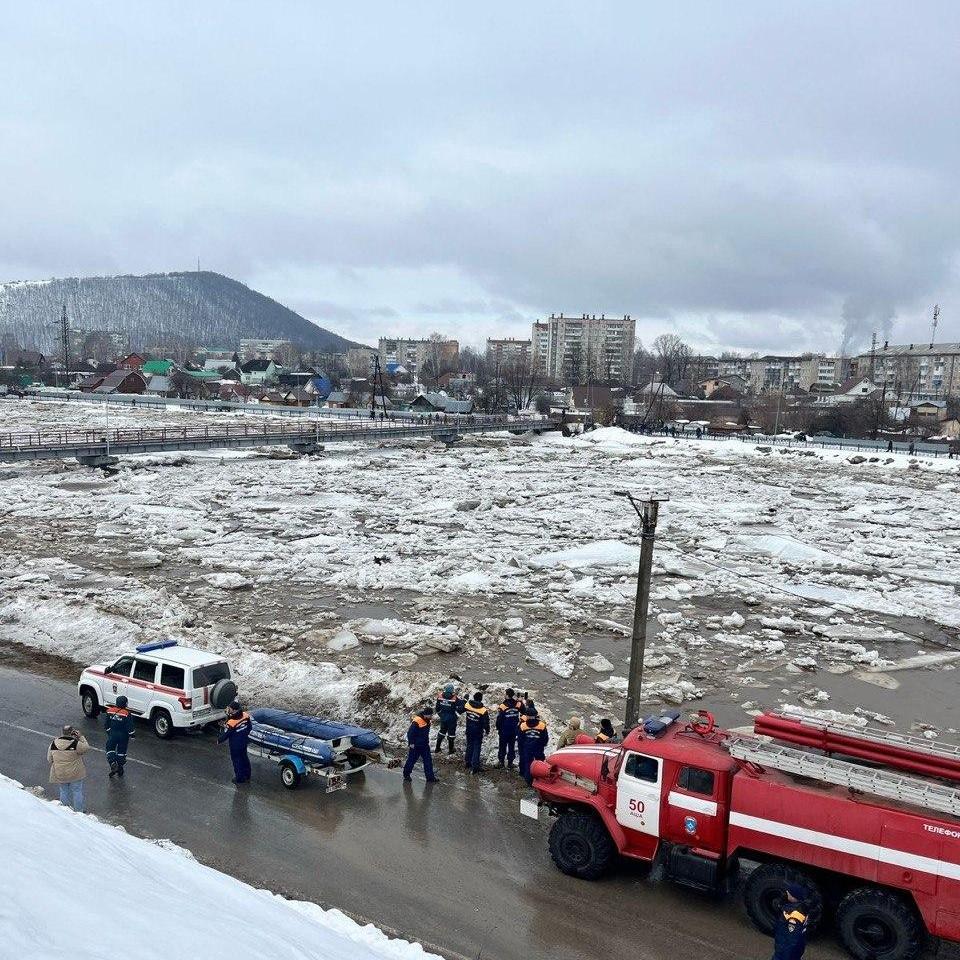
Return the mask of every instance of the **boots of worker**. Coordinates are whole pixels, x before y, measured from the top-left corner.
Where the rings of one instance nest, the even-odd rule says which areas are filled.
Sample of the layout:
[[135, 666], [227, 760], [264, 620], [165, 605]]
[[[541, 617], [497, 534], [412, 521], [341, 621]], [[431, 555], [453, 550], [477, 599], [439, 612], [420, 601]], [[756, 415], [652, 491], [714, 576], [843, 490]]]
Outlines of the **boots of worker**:
[[455, 748], [455, 744], [454, 737], [448, 735], [448, 750], [451, 755], [456, 752]]
[[115, 762], [110, 762], [110, 768], [109, 777], [112, 778], [117, 774], [118, 770], [118, 764]]
[[440, 753], [444, 736], [442, 733], [438, 735], [435, 748], [435, 752]]

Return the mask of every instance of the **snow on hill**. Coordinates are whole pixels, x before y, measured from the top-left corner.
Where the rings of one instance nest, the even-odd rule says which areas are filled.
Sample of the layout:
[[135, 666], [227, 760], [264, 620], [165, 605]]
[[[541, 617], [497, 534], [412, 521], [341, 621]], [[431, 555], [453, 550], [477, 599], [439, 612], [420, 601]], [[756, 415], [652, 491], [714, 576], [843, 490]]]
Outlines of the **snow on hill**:
[[241, 338], [288, 339], [308, 350], [341, 352], [356, 344], [313, 323], [279, 303], [226, 276], [207, 271], [133, 276], [54, 279], [49, 281], [0, 283], [0, 333], [12, 333], [20, 346], [52, 353], [56, 334], [55, 324], [65, 303], [72, 329], [117, 331], [128, 334], [130, 349], [140, 349], [181, 339], [199, 346], [235, 348]]
[[33, 795], [14, 781], [0, 775], [0, 883], [4, 891], [0, 913], [4, 920], [4, 955], [29, 960], [60, 957], [82, 960], [134, 956], [141, 960], [167, 960], [186, 955], [181, 945], [188, 944], [191, 957], [235, 957], [241, 960], [441, 960], [417, 944], [389, 937], [372, 925], [361, 926], [337, 910], [324, 910], [313, 903], [288, 901], [269, 892], [257, 889], [198, 863], [188, 852], [165, 841], [149, 842]]

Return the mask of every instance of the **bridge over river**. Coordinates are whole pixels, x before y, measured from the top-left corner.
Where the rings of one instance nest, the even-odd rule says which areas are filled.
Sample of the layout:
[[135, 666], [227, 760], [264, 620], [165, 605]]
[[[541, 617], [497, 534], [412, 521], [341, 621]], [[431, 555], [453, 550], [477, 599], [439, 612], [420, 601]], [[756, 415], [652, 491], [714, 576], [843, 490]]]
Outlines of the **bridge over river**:
[[553, 420], [535, 417], [507, 418], [500, 416], [439, 416], [431, 420], [404, 421], [390, 420], [317, 420], [313, 422], [267, 422], [256, 424], [114, 429], [63, 429], [0, 434], [0, 462], [74, 458], [85, 465], [108, 466], [124, 455], [231, 448], [248, 448], [282, 445], [298, 452], [313, 453], [330, 443], [350, 441], [374, 441], [426, 437], [452, 443], [465, 435], [508, 431], [517, 434], [529, 431], [539, 433], [559, 428]]

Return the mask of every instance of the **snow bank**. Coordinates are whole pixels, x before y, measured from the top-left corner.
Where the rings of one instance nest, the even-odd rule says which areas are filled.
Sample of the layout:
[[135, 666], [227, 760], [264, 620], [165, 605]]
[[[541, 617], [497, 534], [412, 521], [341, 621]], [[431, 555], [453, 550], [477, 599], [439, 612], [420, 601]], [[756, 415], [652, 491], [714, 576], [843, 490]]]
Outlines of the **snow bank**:
[[603, 540], [573, 548], [545, 553], [533, 557], [528, 561], [532, 567], [540, 569], [545, 568], [563, 567], [573, 570], [592, 568], [635, 568], [639, 561], [640, 551], [639, 547], [616, 540]]
[[[192, 956], [241, 956], [246, 960], [426, 960], [436, 957], [417, 944], [390, 938], [372, 925], [361, 926], [337, 910], [325, 910], [312, 903], [296, 903], [252, 887], [195, 861], [189, 853], [167, 842], [151, 843], [32, 795], [15, 782], [0, 775], [0, 879], [4, 889], [4, 955], [28, 958], [68, 957], [83, 960], [131, 955], [131, 947], [139, 960], [171, 960], [171, 944], [189, 944]], [[115, 902], [93, 878], [109, 877], [113, 889], [129, 891], [133, 899], [119, 918]], [[149, 896], [136, 896], [136, 891], [149, 888]]]

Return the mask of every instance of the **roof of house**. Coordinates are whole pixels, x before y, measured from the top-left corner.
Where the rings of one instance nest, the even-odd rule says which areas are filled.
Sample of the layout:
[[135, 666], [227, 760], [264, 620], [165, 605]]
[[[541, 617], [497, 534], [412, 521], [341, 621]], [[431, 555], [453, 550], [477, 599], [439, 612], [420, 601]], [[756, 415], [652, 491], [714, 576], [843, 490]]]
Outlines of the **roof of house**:
[[912, 410], [923, 406], [932, 406], [938, 409], [945, 409], [948, 403], [944, 400], [927, 400], [925, 401], [921, 401], [910, 404]]
[[257, 372], [264, 372], [268, 370], [270, 366], [274, 361], [269, 358], [256, 358], [247, 361], [241, 364], [241, 370], [246, 373]]
[[154, 374], [164, 376], [169, 375], [170, 371], [174, 364], [172, 360], [149, 360], [144, 363], [141, 369], [146, 374]]
[[332, 391], [327, 397], [327, 403], [345, 403], [347, 399], [347, 394], [342, 391]]
[[874, 352], [865, 352], [858, 356], [865, 359], [873, 357], [878, 358], [900, 356], [920, 356], [960, 354], [960, 342], [948, 342], [932, 343], [917, 343], [893, 345], [888, 344]]
[[152, 375], [148, 380], [146, 388], [147, 392], [156, 393], [167, 393], [170, 389], [170, 376]]
[[875, 387], [869, 377], [864, 375], [847, 378], [841, 383], [836, 392], [839, 393], [848, 393], [864, 381], [869, 382]]
[[129, 377], [138, 377], [145, 383], [146, 381], [138, 371], [125, 368], [121, 368], [107, 375], [99, 386], [95, 387], [94, 392], [110, 393], [116, 391]]
[[81, 390], [92, 390], [103, 382], [107, 374], [103, 373], [95, 373], [81, 380], [79, 385]]
[[220, 380], [221, 376], [219, 372], [214, 370], [187, 370], [186, 373], [193, 378], [204, 381], [209, 381]]
[[669, 385], [662, 381], [653, 381], [641, 389], [639, 393], [647, 395], [653, 394], [659, 397], [675, 397], [678, 395]]

